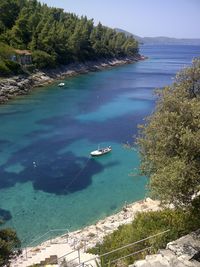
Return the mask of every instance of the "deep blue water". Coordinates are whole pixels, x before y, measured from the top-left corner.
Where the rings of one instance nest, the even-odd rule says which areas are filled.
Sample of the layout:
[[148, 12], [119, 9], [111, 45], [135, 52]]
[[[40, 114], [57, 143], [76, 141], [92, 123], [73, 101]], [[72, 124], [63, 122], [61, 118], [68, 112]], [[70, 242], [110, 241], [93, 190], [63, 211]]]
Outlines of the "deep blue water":
[[[117, 211], [127, 202], [132, 202], [143, 198], [147, 193], [145, 187], [148, 179], [138, 175], [139, 158], [136, 150], [125, 150], [124, 144], [133, 143], [137, 130], [137, 125], [143, 122], [144, 117], [151, 113], [155, 105], [153, 89], [171, 84], [177, 71], [183, 67], [190, 65], [193, 57], [200, 56], [200, 46], [142, 46], [141, 52], [150, 58], [147, 60], [132, 64], [66, 79], [67, 87], [58, 89], [57, 83], [42, 89], [34, 89], [31, 94], [20, 98], [0, 107], [0, 216], [6, 220], [5, 226], [10, 226], [16, 229], [19, 236], [24, 243], [28, 243], [35, 237], [43, 234], [50, 229], [66, 228], [73, 230], [95, 222], [99, 219]], [[89, 159], [89, 153], [99, 145], [112, 145], [113, 152], [96, 159]]]

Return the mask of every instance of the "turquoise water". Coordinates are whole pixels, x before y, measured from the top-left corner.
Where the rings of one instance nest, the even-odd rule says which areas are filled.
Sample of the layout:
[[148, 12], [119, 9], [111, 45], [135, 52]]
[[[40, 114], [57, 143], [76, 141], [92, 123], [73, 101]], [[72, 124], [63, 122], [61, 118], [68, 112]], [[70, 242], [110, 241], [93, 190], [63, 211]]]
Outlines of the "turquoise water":
[[[143, 118], [152, 112], [155, 105], [155, 99], [153, 93], [154, 88], [161, 87], [171, 83], [175, 73], [183, 67], [190, 64], [193, 57], [200, 54], [200, 49], [196, 46], [142, 46], [142, 53], [149, 56], [148, 60], [111, 69], [66, 79], [66, 88], [58, 88], [56, 84], [44, 88], [34, 89], [30, 95], [21, 97], [5, 105], [0, 106], [0, 215], [6, 220], [5, 227], [10, 226], [16, 229], [21, 240], [27, 244], [34, 238], [52, 229], [66, 228], [70, 230], [74, 230], [92, 223], [119, 210], [127, 202], [132, 202], [143, 198], [147, 193], [145, 188], [147, 179], [138, 175], [139, 160], [137, 151], [124, 149], [124, 144], [132, 143], [137, 133], [137, 125], [143, 122]], [[102, 157], [94, 159], [89, 159], [89, 153], [99, 145], [112, 145], [114, 151]], [[134, 171], [135, 175], [131, 175]]]

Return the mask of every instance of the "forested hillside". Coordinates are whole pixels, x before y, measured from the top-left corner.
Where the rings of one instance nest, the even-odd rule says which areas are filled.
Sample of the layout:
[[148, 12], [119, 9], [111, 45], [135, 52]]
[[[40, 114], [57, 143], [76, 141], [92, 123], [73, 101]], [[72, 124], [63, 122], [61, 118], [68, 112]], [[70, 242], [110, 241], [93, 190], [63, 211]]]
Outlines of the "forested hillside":
[[31, 51], [34, 65], [40, 68], [45, 67], [52, 67], [59, 64], [67, 64], [73, 62], [82, 62], [88, 60], [94, 60], [104, 58], [127, 56], [134, 56], [138, 51], [138, 43], [133, 37], [127, 37], [122, 33], [118, 33], [114, 30], [104, 26], [100, 23], [96, 26], [94, 26], [93, 20], [86, 17], [79, 17], [74, 14], [64, 12], [64, 10], [59, 8], [52, 8], [35, 0], [0, 0], [0, 66], [5, 65], [5, 60], [9, 59], [7, 53], [5, 55], [5, 50], [10, 50], [5, 44], [14, 49], [25, 49]]

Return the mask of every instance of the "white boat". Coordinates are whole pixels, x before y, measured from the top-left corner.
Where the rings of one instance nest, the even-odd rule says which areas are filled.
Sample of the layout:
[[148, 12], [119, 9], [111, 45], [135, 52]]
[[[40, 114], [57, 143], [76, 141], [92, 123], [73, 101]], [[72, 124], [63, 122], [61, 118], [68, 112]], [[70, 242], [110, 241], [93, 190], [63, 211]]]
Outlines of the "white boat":
[[100, 156], [110, 152], [111, 150], [112, 152], [112, 150], [111, 146], [110, 146], [103, 148], [99, 148], [99, 146], [97, 150], [91, 152], [90, 155], [93, 156]]
[[63, 83], [59, 83], [58, 86], [61, 87], [65, 86], [65, 83], [61, 82]]

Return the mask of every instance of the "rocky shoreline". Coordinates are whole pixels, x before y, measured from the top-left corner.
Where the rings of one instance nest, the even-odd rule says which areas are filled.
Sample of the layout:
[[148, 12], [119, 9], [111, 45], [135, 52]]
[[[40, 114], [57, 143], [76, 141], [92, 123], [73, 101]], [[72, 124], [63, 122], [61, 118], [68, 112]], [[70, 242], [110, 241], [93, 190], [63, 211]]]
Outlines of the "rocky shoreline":
[[56, 80], [74, 76], [81, 74], [87, 73], [91, 71], [97, 71], [116, 66], [133, 63], [142, 60], [146, 59], [145, 57], [138, 54], [137, 56], [125, 58], [115, 59], [96, 61], [90, 61], [83, 63], [71, 64], [64, 66], [62, 66], [56, 69], [45, 71], [39, 71], [30, 75], [22, 76], [15, 76], [11, 78], [1, 79], [0, 82], [0, 104], [5, 103], [11, 99], [15, 98], [17, 96], [28, 94], [33, 88], [47, 85], [52, 83]]
[[[129, 204], [125, 204], [121, 211], [113, 215], [109, 216], [102, 220], [100, 220], [94, 225], [88, 226], [82, 229], [72, 232], [68, 233], [68, 242], [72, 248], [82, 248], [84, 245], [84, 249], [88, 249], [94, 247], [98, 243], [102, 243], [105, 236], [109, 234], [118, 229], [119, 226], [122, 225], [131, 223], [138, 212], [156, 211], [161, 209], [160, 202], [156, 200], [152, 200], [151, 198], [146, 198], [146, 199]], [[62, 238], [61, 236], [57, 238]]]
[[[146, 198], [146, 199], [131, 203], [132, 204], [125, 204], [121, 211], [117, 213], [107, 217], [99, 221], [93, 225], [87, 226], [83, 228], [76, 231], [66, 233], [53, 239], [44, 242], [34, 247], [29, 247], [28, 250], [31, 254], [31, 252], [35, 253], [35, 251], [40, 251], [52, 244], [64, 244], [67, 242], [71, 250], [80, 249], [83, 251], [85, 251], [90, 248], [94, 247], [98, 243], [102, 243], [105, 236], [109, 234], [118, 229], [120, 225], [131, 223], [138, 212], [156, 211], [161, 209], [160, 202], [156, 200], [152, 200], [151, 198]], [[24, 254], [27, 248], [23, 250]]]
[[[97, 222], [93, 225], [87, 226], [79, 230], [71, 232], [67, 232], [64, 234], [53, 239], [50, 239], [36, 246], [32, 243], [26, 246], [29, 246], [22, 249], [22, 254], [16, 259], [14, 259], [11, 265], [13, 267], [26, 267], [41, 262], [42, 259], [49, 258], [52, 254], [59, 259], [64, 259], [65, 257], [67, 261], [71, 261], [71, 257], [77, 260], [77, 251], [79, 255], [81, 262], [93, 259], [95, 255], [87, 253], [87, 249], [94, 247], [97, 243], [101, 243], [106, 235], [111, 233], [116, 230], [121, 225], [131, 223], [138, 212], [156, 211], [161, 209], [159, 201], [153, 200], [150, 198], [146, 198], [146, 199], [131, 203], [132, 204], [125, 204], [121, 211]], [[39, 241], [37, 238], [37, 244]], [[62, 266], [60, 265], [54, 265], [57, 266]]]

